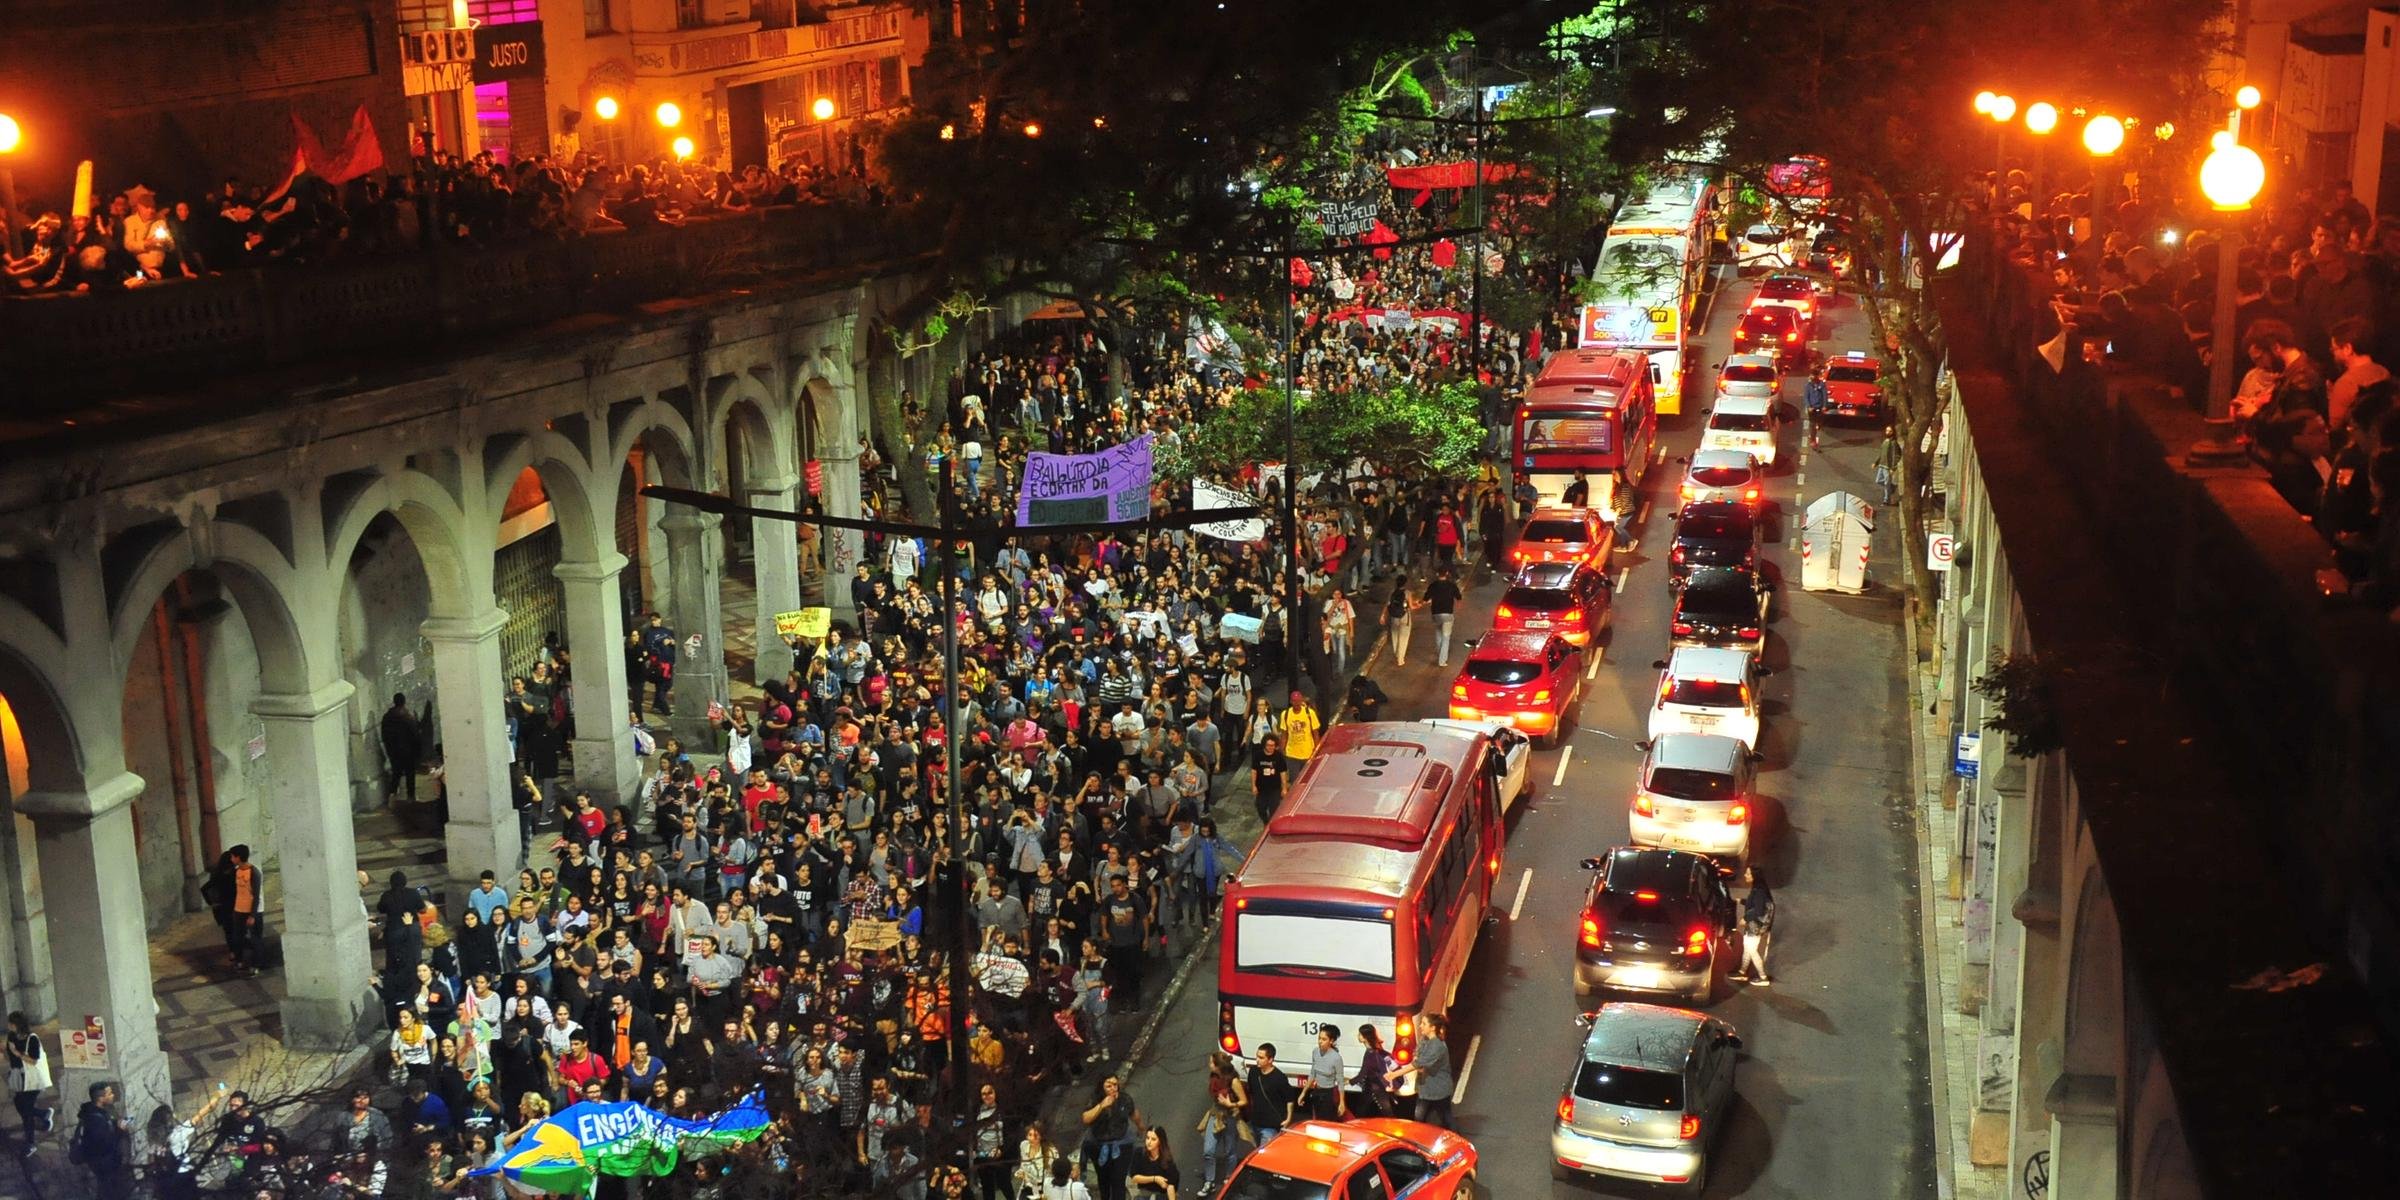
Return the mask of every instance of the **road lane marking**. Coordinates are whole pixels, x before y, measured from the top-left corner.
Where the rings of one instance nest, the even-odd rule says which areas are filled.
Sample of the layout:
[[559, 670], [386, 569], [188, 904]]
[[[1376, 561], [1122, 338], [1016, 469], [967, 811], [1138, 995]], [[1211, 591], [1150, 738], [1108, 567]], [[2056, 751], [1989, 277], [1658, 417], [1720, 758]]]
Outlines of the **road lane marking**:
[[1563, 777], [1566, 771], [1575, 746], [1570, 742], [1565, 746], [1554, 774], [1553, 787], [1563, 785]]
[[1584, 677], [1587, 682], [1596, 677], [1596, 673], [1605, 655], [1605, 647], [1594, 647], [1593, 653], [1588, 656], [1588, 666]]
[[1519, 918], [1527, 897], [1534, 870], [1529, 867], [1524, 870], [1520, 885], [1510, 909], [1510, 919], [1513, 923]]
[[1651, 510], [1651, 501], [1645, 499], [1640, 507], [1636, 518], [1635, 527], [1638, 529], [1645, 525]]
[[1464, 1103], [1467, 1087], [1482, 1039], [1482, 1034], [1477, 1034], [1471, 1039], [1469, 1048], [1457, 1077], [1457, 1081], [1453, 1091], [1453, 1105]]
[[1621, 567], [1616, 580], [1616, 587], [1620, 592], [1624, 587], [1630, 571], [1630, 565]]

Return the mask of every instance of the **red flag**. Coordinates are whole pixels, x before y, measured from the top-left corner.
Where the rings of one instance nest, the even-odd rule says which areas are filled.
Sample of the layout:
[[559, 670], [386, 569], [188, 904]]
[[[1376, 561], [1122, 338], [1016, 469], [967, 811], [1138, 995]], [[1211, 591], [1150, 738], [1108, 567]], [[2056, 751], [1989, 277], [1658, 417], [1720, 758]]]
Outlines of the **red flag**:
[[1436, 242], [1431, 249], [1431, 259], [1438, 268], [1447, 269], [1453, 266], [1456, 260], [1458, 248], [1454, 242], [1446, 238]]
[[1372, 253], [1377, 260], [1388, 260], [1393, 253], [1388, 247], [1399, 240], [1398, 235], [1378, 218], [1363, 239], [1367, 244], [1377, 247]]
[[306, 122], [295, 113], [291, 117], [295, 138], [295, 173], [302, 168], [312, 171], [331, 183], [340, 184], [381, 169], [385, 160], [367, 108], [362, 104], [354, 112], [346, 137], [338, 150], [329, 153]]
[[1314, 279], [1314, 271], [1303, 258], [1293, 257], [1290, 261], [1289, 271], [1291, 283], [1297, 287], [1305, 288], [1311, 285]]

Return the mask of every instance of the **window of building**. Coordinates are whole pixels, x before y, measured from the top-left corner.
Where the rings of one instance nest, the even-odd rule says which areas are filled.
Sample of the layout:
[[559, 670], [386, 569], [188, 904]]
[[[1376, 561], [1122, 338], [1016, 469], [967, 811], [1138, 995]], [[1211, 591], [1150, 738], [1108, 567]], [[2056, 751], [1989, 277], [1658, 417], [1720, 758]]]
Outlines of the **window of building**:
[[705, 9], [705, 0], [676, 0], [678, 28], [694, 28], [708, 25]]
[[584, 32], [588, 35], [605, 34], [611, 32], [609, 12], [609, 0], [584, 0]]

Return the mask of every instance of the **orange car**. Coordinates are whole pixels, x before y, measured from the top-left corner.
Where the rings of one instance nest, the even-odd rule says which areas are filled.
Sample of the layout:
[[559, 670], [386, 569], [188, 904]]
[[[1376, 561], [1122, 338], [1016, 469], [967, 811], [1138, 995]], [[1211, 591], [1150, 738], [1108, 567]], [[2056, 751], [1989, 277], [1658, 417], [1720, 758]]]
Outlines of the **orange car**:
[[1477, 1179], [1478, 1152], [1464, 1137], [1438, 1126], [1394, 1118], [1372, 1118], [1343, 1123], [1307, 1120], [1292, 1125], [1243, 1160], [1224, 1187], [1218, 1200], [1325, 1200], [1329, 1197], [1407, 1197], [1411, 1200], [1475, 1200], [1488, 1196]]

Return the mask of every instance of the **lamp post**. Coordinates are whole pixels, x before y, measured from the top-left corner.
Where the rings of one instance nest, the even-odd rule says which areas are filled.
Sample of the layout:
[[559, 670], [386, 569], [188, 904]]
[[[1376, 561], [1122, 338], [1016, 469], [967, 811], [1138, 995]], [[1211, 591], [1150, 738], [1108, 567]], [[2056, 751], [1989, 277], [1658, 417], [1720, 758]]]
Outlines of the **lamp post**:
[[2005, 140], [2009, 125], [2017, 111], [2017, 104], [2013, 97], [2003, 94], [1995, 94], [1980, 110], [1995, 122], [1995, 166], [2004, 183], [2006, 170], [2005, 159]]
[[2091, 188], [2091, 204], [2093, 228], [2094, 266], [2104, 254], [2107, 225], [2105, 219], [2107, 166], [2124, 142], [2124, 124], [2120, 118], [2102, 112], [2093, 114], [2082, 130], [2082, 142], [2092, 161]]
[[2264, 185], [2265, 167], [2260, 156], [2227, 130], [2204, 161], [2199, 173], [2199, 186], [2215, 210], [2226, 215], [2217, 249], [2215, 304], [2211, 338], [2211, 365], [2204, 411], [2210, 437], [2192, 447], [2188, 459], [2196, 465], [2215, 465], [2242, 457], [2230, 412], [2234, 365], [2242, 349], [2236, 345], [2236, 328], [2238, 257], [2243, 244], [2240, 214], [2246, 212]]
[[2059, 110], [2047, 101], [2038, 101], [2025, 108], [2024, 123], [2028, 131], [2034, 136], [2033, 172], [2032, 176], [2033, 190], [2032, 206], [2037, 213], [2044, 207], [2045, 199], [2049, 135], [2055, 131], [2059, 121]]
[[13, 177], [13, 169], [7, 164], [22, 142], [22, 128], [14, 117], [0, 112], [0, 256], [15, 256], [17, 227], [20, 223], [17, 197]]

